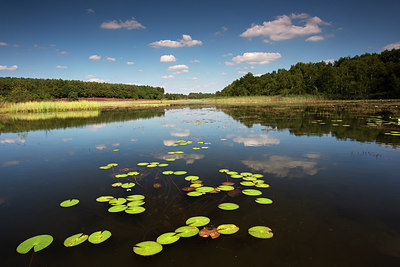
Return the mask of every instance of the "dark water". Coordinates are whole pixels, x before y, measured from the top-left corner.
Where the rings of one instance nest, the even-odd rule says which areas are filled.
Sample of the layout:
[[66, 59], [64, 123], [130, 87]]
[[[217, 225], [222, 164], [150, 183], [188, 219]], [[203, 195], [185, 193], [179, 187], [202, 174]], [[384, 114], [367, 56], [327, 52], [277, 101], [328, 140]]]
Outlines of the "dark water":
[[[1, 266], [400, 266], [400, 138], [397, 117], [392, 114], [360, 114], [343, 111], [327, 111], [320, 108], [274, 109], [263, 107], [225, 107], [221, 108], [179, 108], [132, 111], [117, 111], [66, 119], [49, 118], [45, 120], [15, 118], [2, 120], [0, 126], [0, 192]], [[263, 174], [269, 188], [261, 188], [262, 196], [274, 200], [272, 205], [261, 205], [254, 202], [257, 197], [221, 193], [190, 197], [180, 189], [189, 185], [184, 176], [162, 175], [165, 170], [186, 170], [188, 175], [198, 175], [205, 186], [217, 187], [224, 181], [233, 181], [239, 190], [244, 189], [239, 179], [233, 179], [218, 171], [224, 168], [235, 171]], [[155, 241], [158, 236], [184, 225], [188, 218], [200, 215], [209, 217], [213, 226], [229, 223], [235, 224], [241, 228], [235, 235], [222, 235], [215, 239], [199, 237], [182, 238], [176, 243], [164, 246], [161, 253], [148, 257], [137, 256], [132, 250], [135, 244], [144, 241]], [[145, 194], [145, 212], [137, 215], [108, 212], [109, 204], [96, 202], [96, 198], [103, 195], [125, 197], [132, 194]], [[64, 239], [77, 233], [90, 234], [99, 230], [109, 230], [112, 234], [111, 239], [97, 245], [87, 242], [69, 249], [63, 246]], [[18, 254], [15, 248], [25, 239], [40, 234], [51, 234], [55, 239], [48, 248], [36, 253]], [[264, 240], [251, 237], [246, 230], [255, 225], [269, 226], [274, 234], [273, 238]], [[216, 206], [224, 201], [240, 204], [239, 210], [223, 211]], [[77, 207], [61, 208], [58, 204], [71, 197], [81, 200]], [[169, 163], [168, 167], [149, 168], [137, 166], [138, 162], [154, 162]], [[111, 185], [117, 181], [138, 183], [131, 191]], [[114, 178], [115, 174], [125, 173], [129, 170], [141, 172], [137, 178]], [[99, 167], [114, 162], [120, 164], [113, 169], [100, 171]], [[186, 146], [170, 146], [177, 140], [194, 141]], [[208, 149], [192, 150], [205, 145], [196, 142], [209, 142]], [[169, 155], [168, 152], [179, 150], [185, 153]], [[172, 163], [164, 160], [169, 157], [176, 157]], [[154, 188], [154, 183], [161, 184], [161, 188]]]

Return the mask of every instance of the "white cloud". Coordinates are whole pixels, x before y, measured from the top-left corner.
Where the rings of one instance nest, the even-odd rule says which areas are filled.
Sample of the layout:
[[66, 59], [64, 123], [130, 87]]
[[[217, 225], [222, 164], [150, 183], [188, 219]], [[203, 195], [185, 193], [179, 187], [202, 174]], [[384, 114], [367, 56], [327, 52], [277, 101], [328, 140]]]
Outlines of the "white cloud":
[[0, 71], [3, 70], [11, 71], [15, 71], [19, 68], [18, 67], [17, 65], [8, 66], [4, 65], [5, 66], [0, 65]]
[[272, 42], [266, 39], [264, 39], [263, 42], [269, 44], [267, 43], [271, 43]]
[[101, 60], [101, 56], [97, 55], [92, 55], [88, 58], [91, 60], [97, 61]]
[[124, 28], [129, 30], [136, 29], [145, 29], [145, 25], [144, 27], [141, 23], [139, 23], [133, 16], [131, 20], [121, 21], [120, 19], [119, 21], [115, 20], [104, 22], [100, 25], [101, 28], [106, 29], [120, 29]]
[[228, 57], [234, 55], [231, 53], [226, 53], [228, 54], [224, 54], [223, 57]]
[[389, 44], [384, 47], [383, 50], [389, 50], [389, 51], [393, 49], [400, 49], [400, 41], [398, 42]]
[[85, 79], [89, 82], [91, 82], [104, 83], [109, 82], [109, 80], [107, 80], [101, 79], [97, 77], [94, 75], [88, 75], [84, 77], [86, 78]]
[[59, 69], [67, 69], [68, 67], [67, 66], [57, 65], [56, 68]]
[[314, 35], [316, 36], [312, 36], [306, 39], [305, 41], [310, 42], [308, 41], [315, 42], [321, 41], [325, 39], [324, 37], [319, 35]]
[[168, 67], [168, 70], [171, 71], [186, 71], [184, 70], [188, 71], [189, 67], [186, 65], [176, 65]]
[[107, 148], [108, 147], [104, 144], [100, 144], [95, 146], [97, 150], [103, 150]]
[[247, 74], [249, 72], [243, 71], [238, 71], [238, 74]]
[[180, 47], [191, 47], [197, 45], [202, 45], [202, 41], [197, 40], [193, 40], [190, 35], [187, 35], [183, 34], [182, 37], [182, 39], [177, 41], [167, 40], [162, 40], [151, 43], [149, 45], [156, 48], [163, 47], [179, 48]]
[[87, 13], [95, 13], [95, 11], [93, 9], [89, 8], [87, 9]]
[[170, 140], [163, 140], [163, 144], [166, 146], [172, 146], [177, 143], [175, 142], [178, 140], [174, 140], [168, 139]]
[[7, 46], [8, 44], [4, 42], [0, 42], [0, 46]]
[[278, 139], [265, 134], [260, 134], [258, 135], [250, 135], [246, 137], [238, 136], [234, 137], [233, 140], [234, 142], [239, 143], [243, 143], [245, 147], [246, 146], [262, 146], [275, 145], [280, 143], [280, 140]]
[[200, 61], [196, 59], [195, 60], [191, 60], [190, 63], [200, 63]]
[[112, 62], [116, 61], [116, 59], [112, 57], [107, 57], [106, 60]]
[[[329, 25], [329, 23], [323, 21], [318, 17], [312, 17], [304, 12], [300, 14], [291, 14], [290, 16], [284, 15], [277, 17], [277, 19], [272, 21], [266, 21], [261, 25], [253, 25], [240, 35], [242, 37], [249, 38], [261, 36], [267, 37], [271, 40], [278, 41], [290, 39], [300, 36], [304, 36], [321, 33], [322, 29], [318, 25]], [[299, 20], [305, 26], [300, 26], [292, 24], [292, 20]]]
[[237, 56], [233, 58], [232, 57], [232, 62], [225, 62], [225, 64], [230, 66], [242, 63], [253, 64], [267, 64], [271, 62], [280, 58], [281, 58], [281, 54], [279, 53], [275, 53], [255, 52], [247, 52], [242, 55]]
[[327, 64], [331, 63], [332, 65], [335, 61], [335, 59], [327, 59], [325, 60], [321, 60], [321, 62], [325, 62]]
[[0, 143], [5, 144], [9, 144], [20, 143], [24, 144], [25, 143], [25, 139], [24, 139], [17, 137], [15, 138], [8, 138], [0, 140]]
[[186, 69], [185, 69], [181, 71], [177, 71], [172, 74], [177, 75], [184, 73], [186, 73], [190, 72]]
[[178, 129], [175, 131], [170, 132], [171, 137], [172, 136], [181, 137], [186, 137], [190, 136], [190, 130], [188, 129], [182, 129], [178, 130]]
[[176, 59], [174, 55], [170, 54], [171, 55], [162, 55], [160, 58], [160, 62], [176, 62]]
[[126, 62], [127, 65], [131, 65], [136, 64], [134, 62], [130, 61]]
[[160, 77], [163, 79], [174, 79], [175, 78], [174, 75], [165, 75]]
[[220, 31], [215, 32], [214, 35], [217, 36], [223, 36], [223, 33], [227, 31], [229, 29], [227, 27], [223, 26], [222, 26]]

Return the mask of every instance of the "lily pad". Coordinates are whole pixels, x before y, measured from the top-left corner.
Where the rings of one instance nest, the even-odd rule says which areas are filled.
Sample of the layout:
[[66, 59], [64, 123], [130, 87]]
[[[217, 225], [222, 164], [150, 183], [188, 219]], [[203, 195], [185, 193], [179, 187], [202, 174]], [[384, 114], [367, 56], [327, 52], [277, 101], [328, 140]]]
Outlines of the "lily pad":
[[125, 183], [121, 185], [121, 187], [127, 189], [127, 188], [131, 188], [135, 186], [135, 183], [131, 183], [133, 182], [129, 183]]
[[111, 200], [110, 199], [109, 204], [114, 205], [119, 205], [124, 204], [127, 200], [124, 198], [115, 198]]
[[137, 172], [129, 172], [128, 175], [131, 176], [138, 175], [141, 173]]
[[110, 166], [106, 165], [108, 166], [100, 166], [99, 169], [109, 169], [112, 167]]
[[115, 167], [119, 165], [116, 163], [110, 163], [106, 166]]
[[84, 233], [79, 233], [67, 238], [64, 242], [64, 246], [68, 247], [72, 247], [78, 245], [82, 243], [88, 239], [88, 235], [82, 234]]
[[128, 207], [125, 205], [117, 205], [110, 207], [108, 210], [108, 212], [114, 213], [123, 211], [127, 209]]
[[114, 176], [117, 178], [124, 178], [128, 176], [128, 174], [119, 174]]
[[37, 252], [49, 246], [53, 241], [53, 237], [49, 235], [45, 234], [43, 235], [38, 235], [30, 238], [24, 241], [17, 247], [16, 251], [21, 254], [25, 254], [28, 253], [33, 247], [34, 252]]
[[194, 216], [196, 217], [192, 217], [185, 221], [188, 226], [194, 226], [199, 227], [207, 225], [210, 221], [211, 220], [207, 217], [203, 216]]
[[153, 168], [159, 166], [154, 164], [150, 164], [146, 166], [149, 168]]
[[[198, 188], [204, 186], [202, 184], [198, 183], [194, 183], [189, 186], [191, 187]], [[193, 182], [195, 182], [194, 180]]]
[[257, 196], [262, 194], [262, 192], [258, 190], [252, 189], [246, 189], [242, 191], [243, 194], [251, 196]]
[[183, 237], [190, 237], [194, 236], [198, 234], [199, 230], [196, 226], [182, 226], [175, 230], [178, 236]]
[[222, 185], [228, 186], [232, 186], [236, 183], [232, 182], [223, 182]]
[[241, 173], [240, 174], [240, 175], [245, 176], [252, 176], [253, 174], [249, 172], [243, 172]]
[[79, 202], [79, 200], [77, 199], [69, 199], [71, 200], [66, 200], [60, 203], [60, 206], [63, 207], [71, 207], [78, 204]]
[[135, 247], [133, 247], [133, 251], [137, 254], [143, 256], [149, 256], [154, 255], [162, 251], [163, 248], [162, 245], [156, 242], [152, 241], [145, 241], [135, 245]]
[[237, 172], [233, 171], [228, 171], [227, 174], [230, 175], [234, 175], [239, 174]]
[[237, 232], [238, 232], [239, 228], [239, 227], [233, 224], [224, 224], [219, 226], [218, 225], [217, 229], [219, 233], [224, 234], [233, 234]]
[[173, 158], [169, 158], [164, 160], [168, 161], [175, 161], [177, 159]]
[[195, 191], [193, 191], [186, 194], [189, 196], [194, 197], [203, 195], [203, 193]]
[[142, 162], [137, 164], [139, 166], [145, 166], [150, 164], [146, 162]]
[[267, 184], [261, 183], [260, 184], [256, 184], [256, 187], [262, 188], [266, 188], [271, 187]]
[[98, 202], [108, 202], [112, 200], [113, 199], [115, 198], [112, 196], [102, 196], [100, 197], [99, 197], [95, 200]]
[[249, 234], [257, 238], [258, 238], [266, 239], [274, 237], [271, 229], [265, 226], [256, 226], [252, 227], [248, 230]]
[[191, 181], [197, 180], [200, 178], [197, 176], [188, 176], [184, 178], [186, 179], [184, 180]]
[[88, 241], [94, 244], [98, 244], [103, 242], [107, 240], [110, 236], [111, 238], [111, 232], [106, 230], [104, 231], [98, 231], [93, 233], [89, 236]]
[[222, 203], [218, 205], [218, 209], [219, 208], [223, 210], [235, 210], [239, 208], [239, 205], [238, 205], [234, 203]]
[[176, 234], [178, 233], [172, 232], [167, 232], [169, 233], [165, 233], [159, 236], [156, 241], [160, 244], [163, 245], [171, 244], [177, 242], [180, 238], [181, 237]]
[[220, 169], [219, 172], [224, 173], [226, 173], [230, 171], [227, 169]]
[[136, 214], [143, 213], [146, 209], [144, 207], [138, 206], [130, 206], [132, 207], [128, 207], [125, 211], [126, 213], [131, 214]]
[[114, 187], [118, 187], [122, 185], [122, 183], [120, 182], [116, 182], [118, 183], [113, 183], [112, 186]]
[[226, 185], [222, 185], [218, 187], [219, 190], [224, 191], [229, 191], [234, 190], [234, 187], [232, 186]]
[[241, 185], [248, 186], [254, 186], [255, 184], [253, 182], [249, 181], [244, 181], [240, 183]]
[[171, 171], [163, 171], [162, 174], [167, 175], [173, 174], [175, 172]]
[[132, 201], [141, 200], [145, 198], [145, 196], [141, 195], [129, 195], [131, 196], [127, 196], [126, 199], [128, 201]]
[[274, 202], [270, 199], [266, 198], [258, 198], [254, 201], [260, 204], [271, 204]]
[[241, 175], [235, 174], [230, 176], [232, 177], [231, 178], [237, 179], [238, 178], [243, 178], [243, 176]]
[[157, 166], [161, 167], [165, 167], [169, 165], [170, 164], [163, 163], [165, 164], [160, 164]]
[[211, 187], [204, 186], [196, 188], [196, 190], [197, 192], [206, 193], [210, 192], [214, 190], [214, 187]]
[[134, 200], [136, 201], [132, 201], [128, 203], [127, 204], [128, 207], [140, 206], [145, 204], [145, 201], [141, 200]]
[[187, 173], [186, 171], [176, 171], [172, 173], [175, 175], [183, 175]]
[[260, 178], [264, 177], [264, 175], [260, 174], [253, 174], [253, 177]]
[[245, 176], [247, 177], [243, 177], [243, 180], [249, 181], [253, 181], [257, 180], [257, 178], [252, 176]]

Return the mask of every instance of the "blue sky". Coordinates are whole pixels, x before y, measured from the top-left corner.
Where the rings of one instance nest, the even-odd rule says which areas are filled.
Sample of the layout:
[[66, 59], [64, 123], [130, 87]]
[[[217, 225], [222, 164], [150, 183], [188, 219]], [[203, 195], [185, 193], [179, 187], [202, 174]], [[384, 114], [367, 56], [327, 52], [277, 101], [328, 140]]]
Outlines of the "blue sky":
[[386, 48], [400, 48], [399, 14], [400, 1], [387, 0], [375, 1], [270, 1], [266, 0], [192, 1], [55, 1], [16, 1], [2, 1], [0, 12], [0, 77], [55, 78], [118, 83], [141, 84], [164, 87], [166, 93], [216, 92], [247, 73], [262, 74], [281, 68], [288, 68], [298, 62], [315, 62], [362, 54], [379, 52]]

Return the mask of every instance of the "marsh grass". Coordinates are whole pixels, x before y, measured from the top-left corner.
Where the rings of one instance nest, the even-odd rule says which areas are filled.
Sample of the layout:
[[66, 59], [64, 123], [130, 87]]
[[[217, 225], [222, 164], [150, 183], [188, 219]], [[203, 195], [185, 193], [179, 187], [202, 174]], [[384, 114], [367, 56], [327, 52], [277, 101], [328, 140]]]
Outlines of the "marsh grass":
[[66, 111], [89, 110], [98, 110], [100, 106], [98, 102], [82, 101], [75, 101], [71, 102], [65, 101], [45, 101], [41, 102], [34, 102], [12, 103], [8, 103], [4, 105], [2, 111], [8, 113], [42, 113], [47, 112]]
[[90, 111], [76, 111], [54, 112], [46, 112], [36, 113], [32, 112], [26, 113], [27, 112], [21, 113], [9, 113], [5, 115], [5, 119], [20, 120], [34, 121], [38, 120], [57, 119], [81, 118], [94, 118], [99, 116], [101, 111], [99, 110], [92, 110]]

